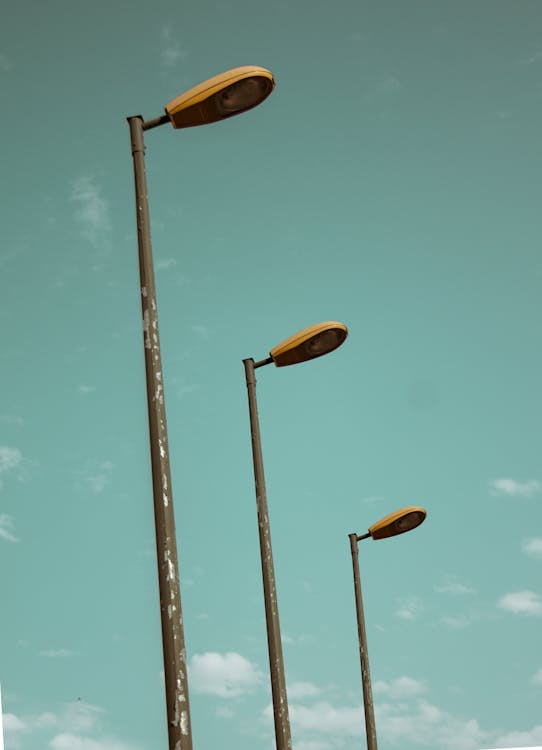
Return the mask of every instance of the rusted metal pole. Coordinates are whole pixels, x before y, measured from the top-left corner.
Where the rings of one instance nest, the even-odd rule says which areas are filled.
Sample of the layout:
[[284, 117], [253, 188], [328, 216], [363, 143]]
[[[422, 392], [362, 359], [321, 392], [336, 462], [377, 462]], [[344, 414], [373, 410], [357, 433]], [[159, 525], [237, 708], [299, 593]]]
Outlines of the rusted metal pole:
[[181, 605], [173, 501], [172, 497], [167, 430], [154, 275], [144, 154], [145, 150], [143, 134], [145, 124], [140, 116], [128, 117], [134, 169], [144, 343], [151, 460], [162, 634], [169, 745], [169, 750], [192, 750], [192, 743], [185, 646]]
[[356, 608], [359, 646], [361, 669], [365, 722], [368, 750], [377, 750], [377, 741], [369, 664], [365, 623], [363, 608], [359, 568], [358, 549], [358, 540], [369, 536], [369, 534], [360, 537], [353, 533], [349, 535], [352, 558]]
[[291, 737], [283, 656], [273, 562], [261, 443], [256, 396], [256, 388], [255, 367], [270, 363], [271, 359], [255, 363], [253, 359], [244, 360], [249, 407], [258, 522], [267, 633], [276, 743], [276, 750], [291, 750]]

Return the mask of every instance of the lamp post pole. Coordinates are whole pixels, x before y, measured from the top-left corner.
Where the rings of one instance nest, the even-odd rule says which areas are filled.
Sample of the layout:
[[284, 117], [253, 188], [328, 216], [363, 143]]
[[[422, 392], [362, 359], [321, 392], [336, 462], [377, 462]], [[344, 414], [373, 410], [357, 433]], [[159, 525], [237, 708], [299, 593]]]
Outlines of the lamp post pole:
[[254, 471], [262, 571], [270, 670], [276, 742], [276, 750], [291, 750], [291, 737], [285, 676], [272, 551], [261, 442], [256, 395], [256, 386], [255, 369], [272, 362], [272, 357], [255, 363], [252, 358], [244, 360], [249, 407]]
[[376, 730], [368, 655], [366, 631], [363, 607], [359, 568], [358, 547], [358, 540], [369, 537], [370, 533], [360, 536], [354, 533], [349, 535], [353, 569], [355, 596], [361, 671], [367, 745], [367, 750], [377, 750], [377, 743]]
[[273, 363], [278, 367], [282, 367], [307, 361], [329, 353], [341, 345], [347, 337], [347, 329], [344, 324], [333, 321], [327, 321], [302, 330], [271, 349], [267, 358], [256, 362], [251, 358], [243, 359], [248, 396], [259, 535], [269, 658], [276, 743], [276, 750], [291, 750], [291, 736], [285, 675], [273, 561], [261, 442], [256, 395], [256, 384], [255, 369]]
[[170, 121], [167, 115], [145, 123], [140, 116], [128, 117], [134, 169], [141, 294], [150, 445], [161, 620], [169, 750], [192, 750], [192, 743], [184, 634], [182, 616], [173, 502], [172, 495], [165, 404], [156, 299], [144, 154], [145, 150], [143, 131]]
[[153, 264], [145, 164], [144, 131], [169, 123], [176, 129], [198, 126], [232, 117], [260, 104], [273, 91], [274, 79], [271, 72], [258, 66], [249, 65], [228, 70], [186, 91], [165, 106], [165, 114], [147, 121], [138, 115], [127, 118], [129, 123], [135, 182], [136, 207], [148, 412], [158, 571], [169, 744], [169, 750], [192, 750], [192, 745], [185, 645], [182, 616], [173, 503], [172, 497], [164, 391]]
[[372, 525], [366, 534], [358, 535], [354, 533], [349, 534], [352, 559], [359, 645], [366, 732], [368, 750], [377, 750], [377, 741], [367, 644], [366, 629], [363, 608], [359, 569], [358, 542], [370, 537], [374, 540], [384, 539], [408, 532], [420, 525], [425, 519], [427, 514], [425, 509], [418, 506], [409, 506], [392, 512]]

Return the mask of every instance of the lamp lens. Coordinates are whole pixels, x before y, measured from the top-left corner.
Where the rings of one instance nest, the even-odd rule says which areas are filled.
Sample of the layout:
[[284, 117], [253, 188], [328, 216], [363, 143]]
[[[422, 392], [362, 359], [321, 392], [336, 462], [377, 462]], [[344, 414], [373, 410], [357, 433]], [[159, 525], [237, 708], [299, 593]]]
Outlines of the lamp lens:
[[342, 339], [342, 332], [335, 329], [320, 333], [307, 343], [307, 348], [311, 355], [314, 357], [327, 353], [338, 347]]
[[262, 77], [252, 77], [243, 79], [235, 83], [218, 93], [216, 98], [217, 108], [220, 114], [231, 114], [248, 108], [258, 103], [265, 95], [267, 87], [267, 80]]
[[409, 513], [396, 521], [394, 525], [395, 529], [395, 533], [399, 534], [410, 530], [421, 524], [425, 517], [422, 513], [415, 511], [410, 513]]

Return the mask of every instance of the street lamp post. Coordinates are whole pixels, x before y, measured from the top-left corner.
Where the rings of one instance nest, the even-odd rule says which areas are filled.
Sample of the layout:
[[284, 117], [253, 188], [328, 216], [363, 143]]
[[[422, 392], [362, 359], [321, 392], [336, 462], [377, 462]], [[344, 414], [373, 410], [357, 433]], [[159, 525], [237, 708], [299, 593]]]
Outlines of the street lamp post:
[[371, 526], [367, 533], [359, 536], [355, 533], [349, 534], [353, 570], [359, 649], [361, 666], [362, 686], [367, 744], [367, 750], [377, 750], [377, 739], [367, 646], [367, 641], [361, 589], [359, 568], [358, 545], [359, 541], [370, 537], [376, 540], [404, 533], [411, 530], [423, 522], [426, 516], [426, 510], [417, 506], [410, 506], [390, 514]]
[[227, 118], [256, 106], [272, 92], [274, 80], [270, 71], [254, 66], [246, 66], [225, 72], [197, 86], [168, 103], [162, 116], [145, 122], [140, 115], [127, 118], [129, 124], [134, 171], [144, 345], [150, 446], [162, 635], [169, 750], [192, 750], [192, 740], [187, 677], [186, 654], [182, 616], [174, 515], [172, 495], [166, 417], [151, 239], [145, 164], [144, 132], [169, 122], [177, 129], [206, 124]]
[[284, 666], [270, 531], [257, 403], [255, 369], [273, 363], [278, 367], [295, 364], [327, 354], [342, 344], [347, 335], [347, 329], [343, 324], [331, 321], [310, 327], [292, 336], [271, 350], [268, 358], [256, 362], [251, 358], [244, 360], [245, 374], [248, 396], [256, 497], [263, 585], [271, 682], [276, 743], [276, 750], [291, 750], [291, 737]]

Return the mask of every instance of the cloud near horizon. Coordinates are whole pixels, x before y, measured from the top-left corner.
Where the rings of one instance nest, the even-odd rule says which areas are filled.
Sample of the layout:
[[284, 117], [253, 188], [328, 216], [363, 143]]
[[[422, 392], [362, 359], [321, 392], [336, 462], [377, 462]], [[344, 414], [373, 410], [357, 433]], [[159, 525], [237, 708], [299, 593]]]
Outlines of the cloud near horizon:
[[19, 747], [23, 736], [32, 738], [35, 745], [53, 750], [137, 750], [136, 746], [109, 735], [101, 734], [101, 725], [106, 713], [105, 709], [80, 701], [64, 705], [61, 711], [57, 714], [47, 711], [40, 714], [20, 717], [8, 712], [3, 715], [7, 747]]
[[[427, 698], [429, 687], [425, 681], [407, 676], [403, 676], [387, 681], [376, 681], [374, 685], [376, 698], [375, 705], [376, 724], [381, 742], [391, 748], [400, 748], [406, 745], [433, 750], [478, 750], [484, 747], [508, 747], [512, 744], [519, 750], [519, 745], [533, 748], [542, 738], [542, 726], [535, 725], [532, 729], [506, 732], [498, 729], [483, 729], [475, 718], [455, 715], [430, 702]], [[319, 700], [311, 705], [291, 704], [291, 718], [296, 740], [296, 747], [305, 750], [341, 750], [351, 747], [353, 737], [356, 743], [362, 740], [364, 734], [363, 705], [333, 705], [329, 702]], [[267, 705], [263, 714], [268, 726], [272, 723], [273, 712], [272, 705]]]
[[215, 652], [208, 652], [200, 654], [194, 654], [190, 662], [189, 669], [190, 684], [195, 693], [208, 694], [226, 698], [235, 698], [252, 692], [263, 680], [263, 675], [255, 665], [240, 654], [233, 652], [228, 652], [223, 654]]

